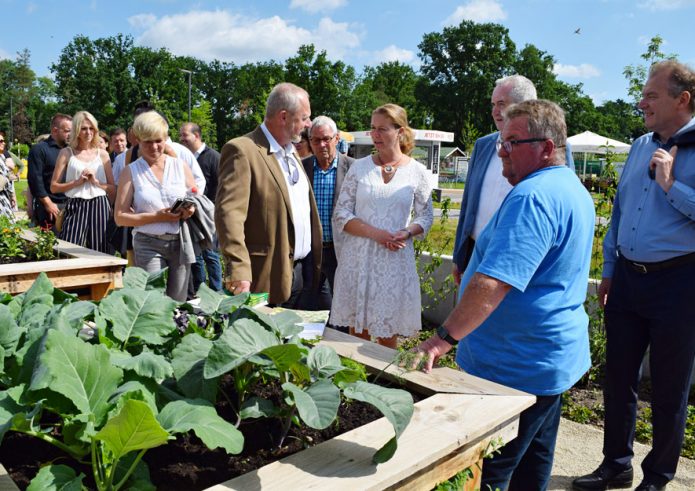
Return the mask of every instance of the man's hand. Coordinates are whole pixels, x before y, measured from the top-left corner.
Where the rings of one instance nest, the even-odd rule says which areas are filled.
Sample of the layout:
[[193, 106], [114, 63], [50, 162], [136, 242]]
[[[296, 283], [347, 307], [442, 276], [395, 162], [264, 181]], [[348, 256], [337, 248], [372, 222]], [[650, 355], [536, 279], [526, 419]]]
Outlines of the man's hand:
[[674, 183], [673, 166], [677, 152], [677, 146], [673, 146], [668, 153], [662, 149], [657, 149], [654, 153], [650, 161], [649, 166], [655, 173], [655, 179], [664, 192], [668, 192]]
[[247, 292], [250, 292], [251, 281], [242, 280], [237, 280], [233, 281], [230, 279], [225, 279], [225, 286], [229, 292], [235, 295]]
[[429, 374], [433, 366], [438, 360], [442, 356], [451, 350], [452, 346], [435, 334], [423, 342], [413, 350], [415, 354], [414, 358], [408, 360], [411, 361], [406, 368], [410, 369], [414, 369], [423, 363], [422, 371]]
[[609, 292], [611, 287], [612, 279], [610, 278], [602, 278], [601, 282], [599, 285], [597, 295], [598, 293], [598, 298], [599, 306], [604, 309], [607, 302]]
[[46, 198], [46, 199], [43, 203], [44, 208], [49, 217], [50, 221], [54, 221], [59, 213], [59, 209], [57, 205], [50, 200], [50, 198]]
[[454, 262], [452, 269], [452, 275], [454, 279], [456, 285], [459, 286], [461, 281], [462, 272], [461, 272], [458, 267]]

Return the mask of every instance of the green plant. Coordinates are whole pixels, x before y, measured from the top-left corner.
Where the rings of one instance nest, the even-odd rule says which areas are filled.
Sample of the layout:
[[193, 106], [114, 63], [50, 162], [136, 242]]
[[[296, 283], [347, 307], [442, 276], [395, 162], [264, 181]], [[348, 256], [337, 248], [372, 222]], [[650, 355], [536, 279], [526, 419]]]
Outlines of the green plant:
[[[174, 358], [169, 349], [172, 342], [181, 337], [171, 316], [176, 303], [151, 284], [145, 271], [134, 269], [128, 271], [124, 279], [125, 288], [112, 293], [99, 303], [82, 301], [53, 287], [43, 272], [26, 293], [13, 297], [4, 293], [0, 298], [0, 396], [0, 440], [7, 431], [21, 432], [52, 444], [79, 461], [90, 464], [97, 489], [146, 488], [149, 474], [141, 459], [147, 449], [164, 444], [176, 434], [192, 431], [210, 448], [222, 447], [227, 453], [240, 453], [244, 439], [234, 426], [219, 417], [209, 401], [199, 398], [188, 398], [178, 387], [173, 375]], [[42, 490], [47, 479], [52, 479], [55, 486], [81, 487], [84, 476], [65, 466], [48, 464], [31, 485]], [[180, 378], [195, 378], [195, 366]]]
[[[420, 279], [420, 285], [422, 293], [426, 295], [433, 301], [430, 308], [436, 305], [448, 296], [455, 287], [452, 275], [447, 275], [445, 281], [441, 282], [437, 281], [433, 273], [442, 266], [442, 255], [450, 249], [453, 243], [455, 234], [447, 234], [438, 240], [434, 240], [429, 235], [420, 240], [414, 241], [414, 245], [417, 267]], [[451, 204], [451, 198], [445, 197], [441, 202], [441, 215], [438, 221], [438, 226], [445, 227], [449, 221], [449, 211]], [[426, 261], [423, 252], [429, 253], [429, 257]]]
[[26, 245], [25, 241], [21, 236], [22, 229], [10, 220], [7, 216], [2, 215], [0, 218], [0, 258], [6, 259], [19, 258], [26, 258], [26, 253], [25, 249]]
[[39, 228], [34, 229], [36, 230], [36, 240], [30, 243], [28, 247], [32, 256], [38, 261], [54, 259], [56, 256], [54, 249], [55, 245], [57, 245], [57, 240], [54, 233], [48, 228]]

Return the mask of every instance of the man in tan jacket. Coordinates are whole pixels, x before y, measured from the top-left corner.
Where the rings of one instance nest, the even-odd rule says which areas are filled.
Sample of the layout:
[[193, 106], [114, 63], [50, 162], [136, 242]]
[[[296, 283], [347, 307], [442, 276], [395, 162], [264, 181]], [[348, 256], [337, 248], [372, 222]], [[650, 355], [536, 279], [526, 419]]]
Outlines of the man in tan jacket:
[[269, 304], [280, 304], [292, 308], [303, 308], [300, 296], [303, 282], [312, 282], [319, 277], [322, 247], [320, 222], [312, 188], [291, 142], [299, 140], [301, 131], [311, 125], [309, 96], [304, 89], [289, 83], [282, 83], [275, 86], [268, 97], [264, 122], [251, 133], [227, 142], [222, 149], [219, 167], [219, 179], [215, 211], [215, 219], [221, 250], [225, 263], [225, 287], [234, 294], [246, 292], [269, 292]]

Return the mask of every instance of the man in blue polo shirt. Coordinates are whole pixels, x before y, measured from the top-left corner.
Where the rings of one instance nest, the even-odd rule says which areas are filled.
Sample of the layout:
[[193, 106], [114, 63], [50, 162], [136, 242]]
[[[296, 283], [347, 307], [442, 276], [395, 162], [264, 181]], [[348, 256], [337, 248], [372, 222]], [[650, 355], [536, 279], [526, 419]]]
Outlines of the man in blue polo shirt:
[[319, 310], [327, 310], [331, 308], [334, 277], [337, 266], [335, 244], [340, 239], [333, 233], [331, 219], [335, 203], [340, 192], [343, 180], [354, 159], [338, 152], [337, 147], [340, 137], [336, 124], [331, 118], [322, 115], [315, 118], [309, 131], [309, 141], [313, 155], [302, 160], [303, 165], [313, 189], [321, 222], [323, 234], [323, 249], [321, 271], [321, 277], [316, 291], [310, 289], [311, 281], [305, 281], [305, 290], [302, 294], [310, 307]]
[[518, 437], [505, 445], [500, 454], [484, 461], [481, 489], [546, 490], [550, 478], [555, 444], [561, 411], [561, 394], [572, 386], [589, 368], [588, 317], [583, 308], [586, 292], [595, 217], [592, 199], [565, 162], [566, 128], [563, 111], [553, 102], [542, 100], [530, 100], [510, 106], [505, 113], [498, 154], [502, 161], [502, 173], [513, 187], [476, 240], [471, 259], [461, 278], [461, 297], [456, 307], [434, 336], [422, 343], [416, 350], [425, 360], [425, 372], [429, 371], [436, 360], [458, 343], [457, 362], [466, 372], [537, 396], [537, 402], [520, 415]]

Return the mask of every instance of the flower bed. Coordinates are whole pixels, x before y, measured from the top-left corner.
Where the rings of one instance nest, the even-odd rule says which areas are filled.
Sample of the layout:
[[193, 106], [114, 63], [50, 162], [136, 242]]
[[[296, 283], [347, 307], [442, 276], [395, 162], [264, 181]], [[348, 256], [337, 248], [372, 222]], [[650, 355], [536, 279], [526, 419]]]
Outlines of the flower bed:
[[[209, 318], [194, 317], [178, 328], [172, 315], [176, 304], [150, 285], [146, 273], [129, 268], [124, 289], [116, 291], [97, 304], [77, 301], [54, 290], [42, 276], [26, 294], [0, 301], [0, 316], [10, 327], [0, 338], [3, 371], [0, 378], [0, 434], [10, 431], [27, 434], [53, 444], [66, 453], [88, 463], [100, 490], [143, 484], [149, 480], [141, 459], [147, 449], [165, 444], [172, 435], [195, 433], [208, 448], [222, 447], [227, 453], [239, 453], [244, 441], [234, 426], [234, 417], [225, 421], [217, 414], [213, 402], [225, 396], [235, 407], [231, 414], [239, 420], [266, 418], [281, 421], [280, 446], [289, 425], [301, 422], [313, 428], [327, 428], [335, 417], [341, 392], [351, 400], [369, 402], [387, 417], [220, 485], [215, 489], [331, 488], [342, 489], [428, 488], [478, 461], [491, 439], [501, 436], [505, 441], [515, 437], [518, 414], [535, 401], [533, 397], [452, 370], [440, 369], [430, 376], [417, 372], [404, 373], [390, 364], [394, 351], [330, 330], [318, 346], [306, 346], [297, 339], [298, 330], [291, 312], [269, 316], [239, 305], [240, 297], [226, 297], [202, 288], [200, 307]], [[362, 381], [360, 371], [338, 358], [337, 353], [401, 381], [408, 387], [429, 396], [414, 407], [407, 393], [398, 389], [384, 389]], [[84, 478], [66, 467], [55, 464], [42, 469], [37, 486], [49, 482], [77, 485]], [[275, 402], [249, 397], [250, 384], [262, 384], [271, 379], [281, 386], [284, 396]], [[219, 394], [222, 376], [233, 376], [235, 393]]]
[[[6, 292], [14, 295], [27, 291], [41, 272], [45, 272], [55, 287], [71, 292], [76, 291], [80, 292], [82, 297], [96, 300], [104, 297], [110, 289], [122, 287], [122, 269], [127, 264], [126, 260], [81, 247], [58, 239], [53, 249], [58, 259], [0, 264], [0, 292]], [[22, 239], [32, 243], [40, 242], [40, 238], [33, 230], [22, 230], [20, 234]]]

